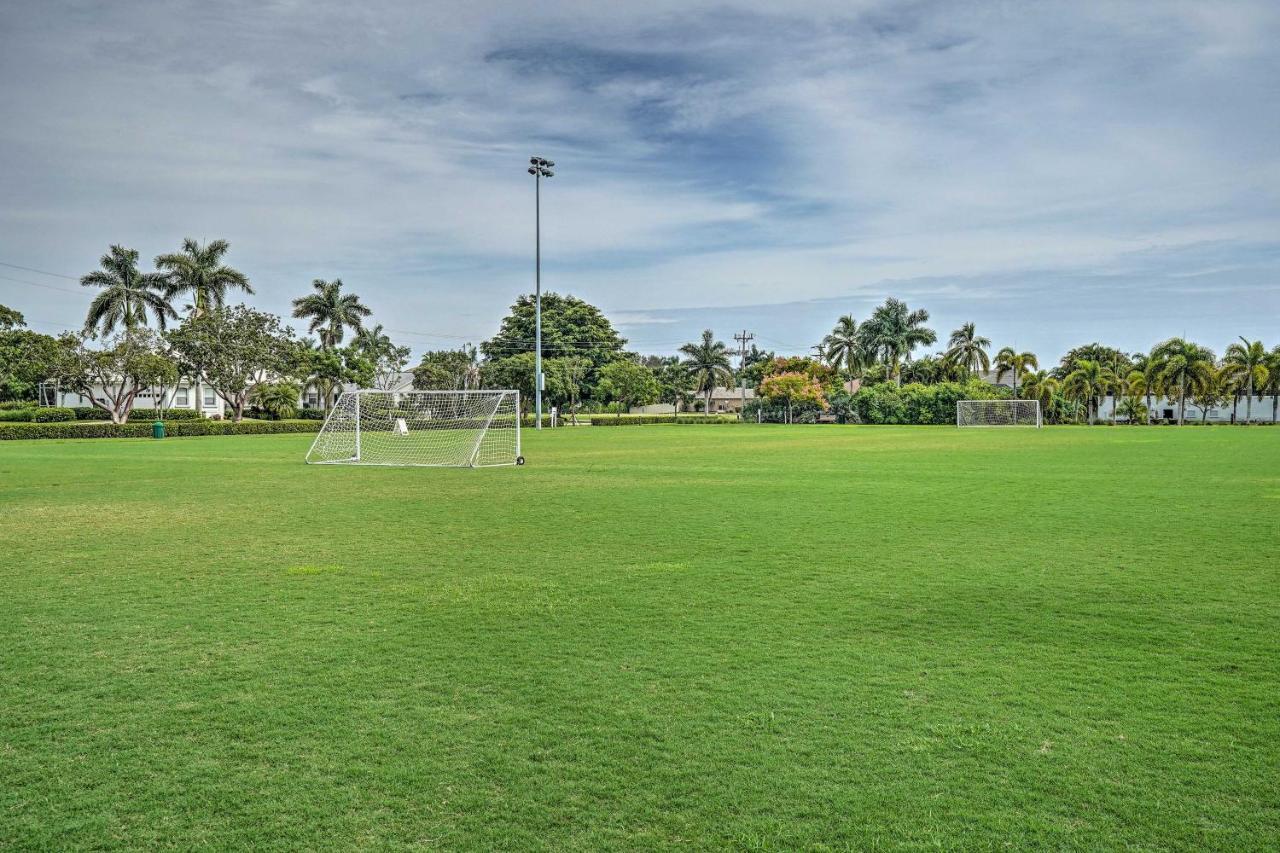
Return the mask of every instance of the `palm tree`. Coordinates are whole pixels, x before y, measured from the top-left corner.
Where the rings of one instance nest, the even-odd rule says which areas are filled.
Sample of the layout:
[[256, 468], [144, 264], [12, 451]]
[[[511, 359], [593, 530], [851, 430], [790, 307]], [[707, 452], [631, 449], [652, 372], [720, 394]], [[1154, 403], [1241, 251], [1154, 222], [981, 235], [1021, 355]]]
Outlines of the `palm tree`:
[[1038, 370], [1034, 373], [1029, 371], [1022, 374], [1021, 379], [1024, 399], [1038, 400], [1042, 412], [1047, 415], [1052, 405], [1054, 395], [1060, 388], [1060, 382], [1047, 371]]
[[382, 324], [378, 324], [372, 327], [359, 327], [353, 340], [353, 345], [371, 359], [376, 360], [382, 355], [394, 347], [394, 343], [385, 332]]
[[710, 412], [712, 392], [717, 385], [726, 383], [732, 379], [732, 372], [728, 350], [723, 342], [715, 340], [712, 330], [708, 329], [703, 332], [701, 342], [683, 344], [679, 350], [686, 357], [683, 362], [684, 367], [691, 377], [696, 380], [698, 393], [705, 393], [706, 401], [704, 411]]
[[332, 349], [342, 342], [347, 326], [358, 332], [362, 327], [363, 318], [371, 314], [370, 309], [363, 305], [356, 294], [341, 294], [343, 284], [340, 278], [329, 282], [315, 278], [313, 282], [314, 293], [293, 300], [293, 317], [310, 320], [309, 331], [318, 334], [322, 349]]
[[1269, 362], [1270, 356], [1260, 341], [1249, 341], [1241, 336], [1239, 344], [1232, 343], [1227, 349], [1224, 356], [1224, 370], [1237, 388], [1244, 387], [1246, 394], [1246, 424], [1251, 420], [1251, 405], [1253, 397], [1259, 388], [1266, 386], [1270, 373]]
[[936, 333], [924, 325], [929, 319], [928, 311], [921, 309], [911, 311], [903, 301], [890, 297], [880, 306], [875, 309], [869, 319], [862, 324], [859, 334], [864, 352], [884, 363], [888, 374], [894, 377], [900, 387], [901, 377], [898, 368], [901, 361], [910, 360], [912, 351], [918, 346], [933, 344], [936, 340]]
[[822, 344], [827, 359], [838, 369], [843, 365], [845, 376], [848, 381], [857, 377], [865, 366], [866, 360], [858, 332], [858, 325], [851, 314], [840, 317], [832, 331], [824, 339]]
[[1143, 396], [1147, 412], [1147, 423], [1151, 424], [1153, 411], [1152, 402], [1153, 395], [1161, 392], [1159, 380], [1159, 361], [1146, 354], [1135, 354], [1132, 363], [1131, 369], [1126, 378], [1131, 394]]
[[1000, 382], [1007, 373], [1013, 377], [1013, 385], [1014, 397], [1018, 398], [1019, 378], [1029, 369], [1038, 369], [1038, 360], [1034, 353], [1028, 352], [1017, 352], [1013, 347], [1004, 347], [997, 353], [995, 365], [996, 369], [996, 383]]
[[1185, 402], [1188, 397], [1209, 386], [1215, 379], [1214, 354], [1206, 348], [1180, 338], [1172, 338], [1154, 347], [1152, 357], [1159, 366], [1158, 378], [1162, 388], [1176, 393], [1179, 403], [1178, 421], [1179, 427], [1185, 423]]
[[185, 238], [180, 251], [156, 256], [154, 263], [157, 268], [164, 271], [168, 289], [167, 295], [170, 299], [185, 292], [192, 297], [191, 314], [197, 315], [210, 308], [216, 309], [223, 307], [228, 289], [238, 288], [251, 295], [254, 291], [243, 273], [221, 262], [230, 247], [226, 240], [214, 240], [202, 246], [193, 238]]
[[970, 374], [979, 370], [986, 371], [990, 369], [990, 360], [986, 350], [992, 345], [988, 338], [976, 335], [975, 323], [964, 323], [959, 329], [952, 331], [949, 341], [948, 349], [945, 355], [946, 360], [962, 367]]
[[1075, 368], [1064, 380], [1062, 384], [1064, 392], [1076, 399], [1081, 400], [1086, 404], [1087, 416], [1090, 426], [1095, 423], [1098, 398], [1116, 383], [1115, 374], [1101, 362], [1087, 359], [1078, 359]]
[[165, 294], [164, 278], [155, 273], [141, 273], [138, 268], [139, 251], [112, 244], [100, 260], [101, 269], [86, 274], [79, 280], [83, 286], [104, 288], [90, 304], [84, 327], [86, 332], [92, 332], [100, 327], [103, 334], [110, 335], [118, 325], [122, 326], [126, 335], [130, 335], [138, 326], [147, 324], [148, 312], [154, 315], [158, 326], [162, 331], [166, 326], [166, 321], [177, 316]]
[[1273, 405], [1273, 423], [1277, 423], [1280, 412], [1280, 344], [1271, 351], [1268, 357], [1268, 376], [1266, 386], [1261, 390], [1272, 395]]

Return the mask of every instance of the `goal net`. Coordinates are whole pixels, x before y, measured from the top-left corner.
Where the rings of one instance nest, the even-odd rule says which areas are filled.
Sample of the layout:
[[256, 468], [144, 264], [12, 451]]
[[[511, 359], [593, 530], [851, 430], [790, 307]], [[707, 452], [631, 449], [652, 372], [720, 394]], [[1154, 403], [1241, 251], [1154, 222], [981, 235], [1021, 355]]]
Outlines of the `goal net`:
[[519, 392], [512, 390], [474, 391], [386, 391], [369, 389], [341, 393], [306, 456], [306, 463], [400, 466], [477, 467], [524, 464], [520, 451]]
[[1037, 427], [1042, 426], [1039, 402], [1035, 400], [957, 400], [956, 427], [1007, 427], [1014, 426]]

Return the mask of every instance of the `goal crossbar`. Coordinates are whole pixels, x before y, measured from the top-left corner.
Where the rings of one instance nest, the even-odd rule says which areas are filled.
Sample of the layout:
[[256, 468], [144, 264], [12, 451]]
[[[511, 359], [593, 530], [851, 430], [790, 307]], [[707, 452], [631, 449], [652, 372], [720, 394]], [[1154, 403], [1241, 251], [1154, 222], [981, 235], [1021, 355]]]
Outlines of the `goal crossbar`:
[[1035, 400], [961, 400], [956, 402], [956, 427], [1029, 427], [1038, 428], [1043, 425], [1039, 401]]
[[334, 404], [306, 455], [306, 463], [383, 466], [450, 467], [485, 467], [522, 464], [519, 391], [511, 390], [458, 391], [384, 391], [373, 388], [343, 392]]

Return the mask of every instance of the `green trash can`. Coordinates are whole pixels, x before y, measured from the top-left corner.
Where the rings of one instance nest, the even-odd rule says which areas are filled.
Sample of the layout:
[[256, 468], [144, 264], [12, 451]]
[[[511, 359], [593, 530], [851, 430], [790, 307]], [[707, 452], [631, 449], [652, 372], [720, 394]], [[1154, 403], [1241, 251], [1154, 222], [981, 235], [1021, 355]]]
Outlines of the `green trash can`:
[[157, 439], [161, 439], [165, 437], [165, 427], [163, 421], [157, 419], [153, 424], [153, 438]]

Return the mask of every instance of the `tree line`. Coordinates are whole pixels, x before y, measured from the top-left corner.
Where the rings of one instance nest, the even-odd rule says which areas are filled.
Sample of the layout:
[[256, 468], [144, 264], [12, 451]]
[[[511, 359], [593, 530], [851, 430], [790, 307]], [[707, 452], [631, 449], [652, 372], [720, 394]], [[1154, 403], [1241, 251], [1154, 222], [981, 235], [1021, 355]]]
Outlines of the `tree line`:
[[[744, 415], [789, 421], [821, 419], [880, 422], [945, 422], [955, 399], [1010, 396], [983, 378], [1010, 385], [1012, 397], [1038, 400], [1048, 422], [1098, 422], [1104, 398], [1111, 397], [1110, 421], [1154, 422], [1156, 397], [1176, 401], [1179, 424], [1189, 402], [1204, 412], [1229, 402], [1251, 422], [1256, 399], [1272, 394], [1272, 422], [1280, 390], [1280, 348], [1242, 338], [1228, 346], [1220, 359], [1208, 348], [1178, 337], [1141, 354], [1095, 343], [1073, 348], [1053, 368], [1042, 368], [1036, 353], [994, 345], [969, 322], [952, 331], [943, 350], [917, 357], [917, 351], [938, 343], [927, 312], [890, 297], [861, 321], [844, 314], [808, 356], [780, 356], [753, 346], [738, 359], [710, 329], [671, 356], [642, 355], [627, 349], [627, 342], [598, 308], [576, 297], [542, 294], [545, 397], [572, 418], [581, 410], [618, 410], [662, 401], [679, 410], [711, 410], [713, 389], [739, 385], [755, 391]], [[222, 400], [236, 421], [247, 415], [293, 417], [303, 388], [316, 388], [321, 414], [340, 386], [399, 387], [407, 370], [417, 390], [518, 389], [527, 404], [533, 397], [535, 304], [533, 295], [520, 295], [491, 338], [478, 345], [425, 352], [411, 369], [409, 348], [394, 343], [381, 324], [369, 324], [371, 310], [337, 278], [313, 280], [310, 291], [293, 300], [292, 318], [305, 321], [308, 337], [300, 337], [278, 316], [226, 301], [232, 292], [254, 295], [248, 276], [226, 263], [229, 242], [186, 239], [178, 251], [155, 256], [152, 271], [141, 271], [139, 251], [114, 244], [80, 283], [94, 291], [83, 328], [54, 337], [27, 330], [21, 313], [0, 305], [0, 403], [35, 399], [38, 383], [49, 380], [89, 398], [113, 422], [124, 422], [140, 393], [163, 399], [185, 376], [198, 399], [207, 387]]]

